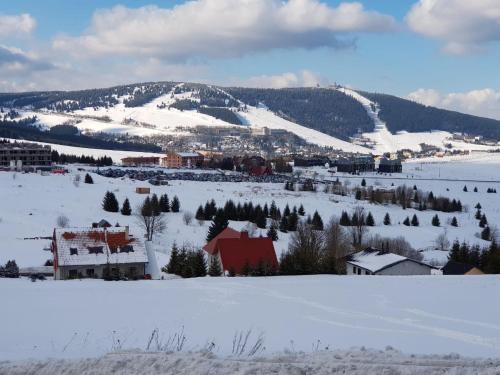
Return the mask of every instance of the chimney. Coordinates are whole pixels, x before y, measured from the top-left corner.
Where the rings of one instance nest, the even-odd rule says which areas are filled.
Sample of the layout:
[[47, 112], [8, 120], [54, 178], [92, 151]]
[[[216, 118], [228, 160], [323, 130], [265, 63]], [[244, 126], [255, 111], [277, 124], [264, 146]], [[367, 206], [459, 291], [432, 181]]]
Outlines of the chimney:
[[129, 241], [129, 226], [127, 226], [129, 225], [125, 226], [125, 240], [128, 241]]
[[242, 231], [240, 237], [240, 239], [249, 239], [249, 236], [248, 231]]

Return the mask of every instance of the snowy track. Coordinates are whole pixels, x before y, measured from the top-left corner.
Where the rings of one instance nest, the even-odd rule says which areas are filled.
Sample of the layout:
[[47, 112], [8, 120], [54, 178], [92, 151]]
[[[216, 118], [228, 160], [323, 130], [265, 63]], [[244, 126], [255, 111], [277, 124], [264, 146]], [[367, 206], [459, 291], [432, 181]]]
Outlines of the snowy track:
[[169, 374], [184, 374], [188, 375], [207, 374], [349, 374], [353, 375], [370, 374], [410, 374], [414, 375], [455, 374], [465, 375], [480, 374], [497, 374], [500, 369], [500, 360], [477, 360], [462, 358], [456, 355], [440, 356], [415, 356], [405, 355], [388, 347], [385, 351], [354, 349], [347, 351], [328, 351], [305, 354], [299, 353], [295, 354], [277, 355], [267, 358], [221, 358], [209, 353], [154, 353], [132, 352], [109, 354], [101, 358], [76, 361], [62, 361], [52, 360], [37, 362], [0, 363], [0, 375], [22, 375], [27, 374], [48, 375], [67, 374], [96, 375], [118, 373], [123, 375], [142, 374], [150, 375]]

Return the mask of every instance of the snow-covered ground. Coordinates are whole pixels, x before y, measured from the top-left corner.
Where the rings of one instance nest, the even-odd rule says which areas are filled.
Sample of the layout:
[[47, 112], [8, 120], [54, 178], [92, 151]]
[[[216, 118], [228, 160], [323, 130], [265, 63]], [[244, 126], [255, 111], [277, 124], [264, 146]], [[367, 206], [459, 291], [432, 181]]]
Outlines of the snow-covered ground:
[[453, 354], [440, 356], [436, 355], [419, 356], [404, 354], [390, 347], [383, 350], [370, 350], [362, 347], [348, 350], [320, 351], [309, 354], [303, 353], [287, 353], [266, 357], [249, 358], [245, 357], [219, 357], [210, 352], [180, 353], [154, 353], [133, 351], [112, 353], [98, 359], [70, 360], [55, 360], [0, 363], [0, 372], [4, 375], [22, 375], [35, 373], [39, 375], [69, 374], [90, 375], [105, 375], [118, 372], [122, 375], [131, 375], [142, 374], [153, 375], [168, 374], [187, 375], [258, 374], [311, 374], [337, 374], [364, 375], [368, 374], [429, 375], [458, 374], [462, 375], [497, 374], [500, 370], [500, 361], [488, 359], [472, 359]]
[[454, 353], [475, 357], [500, 357], [500, 300], [496, 298], [500, 285], [500, 276], [472, 277], [415, 276], [403, 277], [313, 276], [254, 278], [214, 278], [178, 279], [162, 281], [108, 282], [99, 280], [47, 281], [33, 283], [27, 279], [0, 279], [0, 293], [6, 301], [2, 304], [0, 326], [0, 361], [33, 358], [77, 358], [102, 355], [113, 350], [146, 349], [153, 330], [158, 329], [158, 341], [154, 338], [149, 350], [165, 346], [172, 350], [177, 344], [168, 343], [177, 334], [186, 339], [182, 350], [197, 351], [212, 346], [214, 354], [226, 356], [231, 354], [235, 333], [250, 331], [247, 350], [262, 336], [264, 349], [258, 355], [265, 355], [285, 351], [304, 351], [344, 349], [355, 346], [382, 349], [389, 345], [407, 353], [422, 354], [443, 354]]

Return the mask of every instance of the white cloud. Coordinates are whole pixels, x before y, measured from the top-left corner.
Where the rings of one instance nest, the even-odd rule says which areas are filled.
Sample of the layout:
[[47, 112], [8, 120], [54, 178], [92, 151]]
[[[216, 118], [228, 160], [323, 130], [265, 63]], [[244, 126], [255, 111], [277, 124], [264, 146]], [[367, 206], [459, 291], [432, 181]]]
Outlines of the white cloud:
[[251, 77], [245, 80], [234, 80], [230, 83], [237, 86], [261, 88], [279, 88], [302, 87], [313, 87], [319, 85], [324, 85], [328, 84], [328, 80], [308, 70], [304, 70], [298, 73], [287, 72], [279, 75], [263, 75]]
[[443, 51], [453, 54], [463, 54], [480, 51], [487, 49], [489, 43], [500, 42], [500, 0], [419, 0], [411, 9], [407, 15], [406, 20], [410, 28], [415, 32], [430, 38], [441, 40], [444, 44]]
[[31, 15], [27, 14], [21, 14], [19, 15], [0, 15], [0, 38], [4, 38], [14, 36], [18, 36], [30, 34], [36, 27], [36, 21]]
[[427, 105], [461, 112], [479, 116], [492, 118], [500, 120], [500, 92], [487, 88], [486, 89], [474, 90], [468, 92], [443, 94], [436, 90], [430, 89], [420, 89], [409, 94], [408, 98], [412, 100]]
[[331, 7], [317, 0], [194, 0], [169, 8], [149, 6], [134, 9], [121, 6], [95, 12], [88, 31], [79, 37], [61, 36], [54, 39], [53, 44], [54, 48], [82, 56], [99, 56], [114, 55], [143, 56], [182, 61], [192, 58], [219, 58], [241, 56], [248, 53], [281, 48], [307, 48], [328, 47], [339, 48], [352, 45], [353, 41], [349, 34], [355, 32], [387, 32], [395, 29], [396, 22], [392, 17], [375, 12], [365, 10], [361, 3], [342, 3], [336, 7]]

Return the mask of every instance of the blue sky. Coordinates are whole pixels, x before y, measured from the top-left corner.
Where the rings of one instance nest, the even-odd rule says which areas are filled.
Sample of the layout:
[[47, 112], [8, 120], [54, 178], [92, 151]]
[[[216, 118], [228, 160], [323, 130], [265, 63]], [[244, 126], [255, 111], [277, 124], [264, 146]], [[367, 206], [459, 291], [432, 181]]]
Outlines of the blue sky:
[[[326, 0], [195, 0], [188, 6], [182, 0], [96, 0], [74, 1], [52, 0], [3, 1], [0, 8], [0, 91], [84, 88], [146, 80], [187, 80], [232, 85], [285, 87], [317, 84], [324, 85], [336, 82], [365, 90], [389, 93], [444, 107], [497, 117], [494, 107], [500, 103], [500, 73], [500, 20], [494, 16], [483, 19], [485, 14], [500, 14], [500, 6], [489, 0], [476, 0], [472, 6], [468, 0], [388, 0], [360, 1], [361, 7], [355, 7], [352, 1]], [[29, 16], [29, 20], [15, 21], [24, 14]], [[227, 10], [228, 18], [217, 18]]]

